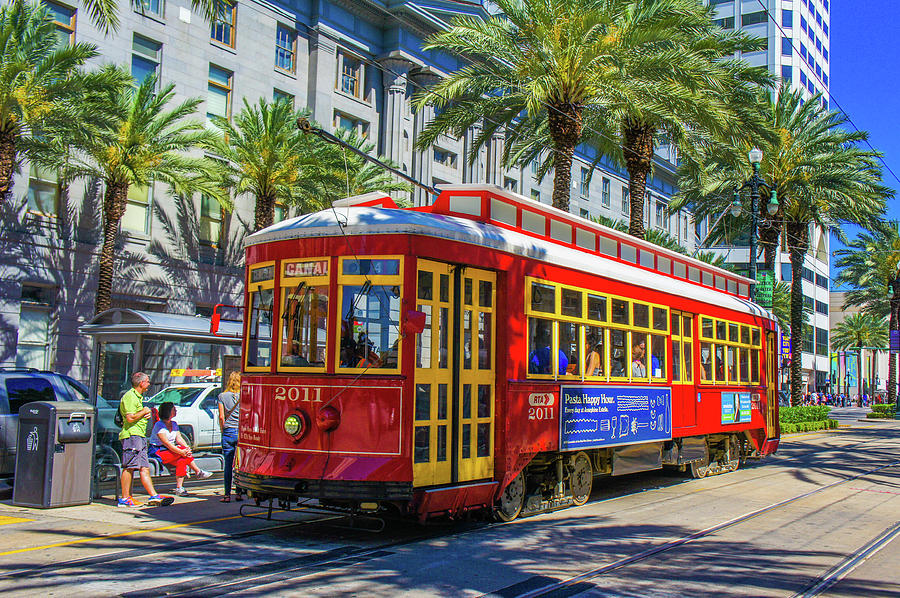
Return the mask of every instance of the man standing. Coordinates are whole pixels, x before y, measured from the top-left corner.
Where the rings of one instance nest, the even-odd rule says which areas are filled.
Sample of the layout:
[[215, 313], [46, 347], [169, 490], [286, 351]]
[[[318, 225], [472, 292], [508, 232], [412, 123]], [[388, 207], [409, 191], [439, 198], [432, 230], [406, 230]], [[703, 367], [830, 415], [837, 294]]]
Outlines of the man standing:
[[149, 378], [144, 372], [136, 372], [131, 377], [132, 389], [126, 392], [121, 399], [119, 409], [123, 422], [122, 431], [118, 434], [122, 444], [121, 497], [118, 501], [118, 507], [139, 507], [144, 506], [132, 498], [133, 471], [138, 470], [143, 487], [150, 497], [146, 503], [150, 506], [168, 506], [174, 502], [174, 497], [158, 495], [153, 486], [149, 471], [147, 424], [151, 414], [150, 408], [143, 405], [142, 396], [150, 386]]

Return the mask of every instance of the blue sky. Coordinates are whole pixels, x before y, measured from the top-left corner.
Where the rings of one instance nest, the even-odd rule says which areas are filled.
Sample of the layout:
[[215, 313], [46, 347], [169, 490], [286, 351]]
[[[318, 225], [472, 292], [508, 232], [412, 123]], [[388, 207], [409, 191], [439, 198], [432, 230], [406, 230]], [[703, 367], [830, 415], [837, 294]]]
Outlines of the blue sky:
[[[832, 0], [831, 5], [831, 74], [830, 89], [833, 109], [842, 108], [860, 130], [867, 131], [872, 146], [883, 153], [885, 162], [896, 175], [900, 177], [900, 60], [896, 57], [897, 26], [893, 18], [897, 13], [898, 4], [896, 0]], [[888, 218], [900, 220], [900, 200], [893, 199], [888, 202]], [[900, 182], [885, 168], [884, 183], [900, 192]], [[832, 249], [838, 248], [838, 244], [834, 243]]]
[[[898, 31], [894, 17], [897, 13], [898, 3], [894, 0], [834, 0], [831, 4], [831, 96], [849, 116], [858, 128], [869, 132], [871, 144], [883, 153], [886, 162], [895, 175], [900, 176], [900, 75], [900, 62], [895, 54]], [[896, 199], [889, 204], [889, 217], [900, 220], [900, 205]], [[891, 188], [900, 189], [900, 182], [885, 169], [884, 180]]]

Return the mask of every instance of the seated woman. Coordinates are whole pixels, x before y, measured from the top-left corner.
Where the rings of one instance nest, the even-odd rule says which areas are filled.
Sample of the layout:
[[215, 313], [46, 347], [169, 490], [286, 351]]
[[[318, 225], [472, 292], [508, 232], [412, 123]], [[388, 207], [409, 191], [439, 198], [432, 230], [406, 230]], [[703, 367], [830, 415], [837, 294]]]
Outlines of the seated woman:
[[194, 462], [191, 449], [180, 433], [178, 425], [173, 419], [176, 413], [176, 409], [174, 403], [166, 401], [158, 407], [159, 420], [154, 426], [149, 441], [152, 455], [159, 457], [166, 466], [175, 466], [176, 487], [173, 493], [178, 496], [183, 496], [189, 494], [183, 486], [183, 482], [189, 466], [202, 480], [208, 478], [213, 474], [200, 469]]

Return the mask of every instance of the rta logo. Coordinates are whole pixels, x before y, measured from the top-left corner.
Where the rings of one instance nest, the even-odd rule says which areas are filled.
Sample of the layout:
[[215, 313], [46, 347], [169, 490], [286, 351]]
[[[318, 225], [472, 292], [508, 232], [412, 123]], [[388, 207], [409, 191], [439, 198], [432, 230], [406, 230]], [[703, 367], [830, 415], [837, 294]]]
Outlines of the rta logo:
[[552, 406], [555, 402], [555, 395], [552, 393], [530, 393], [528, 399], [529, 405], [535, 407]]

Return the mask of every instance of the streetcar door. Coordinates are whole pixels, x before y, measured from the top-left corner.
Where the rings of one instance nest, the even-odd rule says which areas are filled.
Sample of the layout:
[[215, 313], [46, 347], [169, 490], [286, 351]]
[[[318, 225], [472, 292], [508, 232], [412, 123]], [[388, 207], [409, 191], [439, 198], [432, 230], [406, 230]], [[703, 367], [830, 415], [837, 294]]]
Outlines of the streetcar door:
[[680, 428], [696, 426], [697, 421], [696, 410], [696, 402], [693, 381], [693, 314], [671, 310], [672, 365], [672, 388], [673, 428]]
[[773, 438], [777, 437], [778, 402], [777, 394], [776, 365], [777, 354], [776, 349], [776, 334], [773, 332], [766, 332], [765, 358], [766, 362], [765, 379], [767, 403], [766, 414], [766, 422], [767, 438]]
[[493, 477], [495, 390], [495, 308], [496, 278], [495, 273], [471, 268], [456, 268], [459, 325], [456, 330], [459, 360], [457, 394], [455, 405], [454, 439], [455, 453], [454, 481], [467, 481]]
[[417, 310], [425, 313], [425, 328], [416, 338], [413, 479], [413, 486], [427, 486], [489, 478], [493, 476], [495, 327], [496, 279], [492, 272], [419, 259], [417, 273]]
[[451, 348], [453, 334], [454, 276], [450, 265], [441, 263], [419, 260], [417, 274], [417, 310], [425, 313], [425, 326], [423, 332], [416, 335], [415, 370], [413, 486], [426, 486], [449, 483], [451, 479], [452, 427], [450, 416], [452, 393], [454, 357]]

